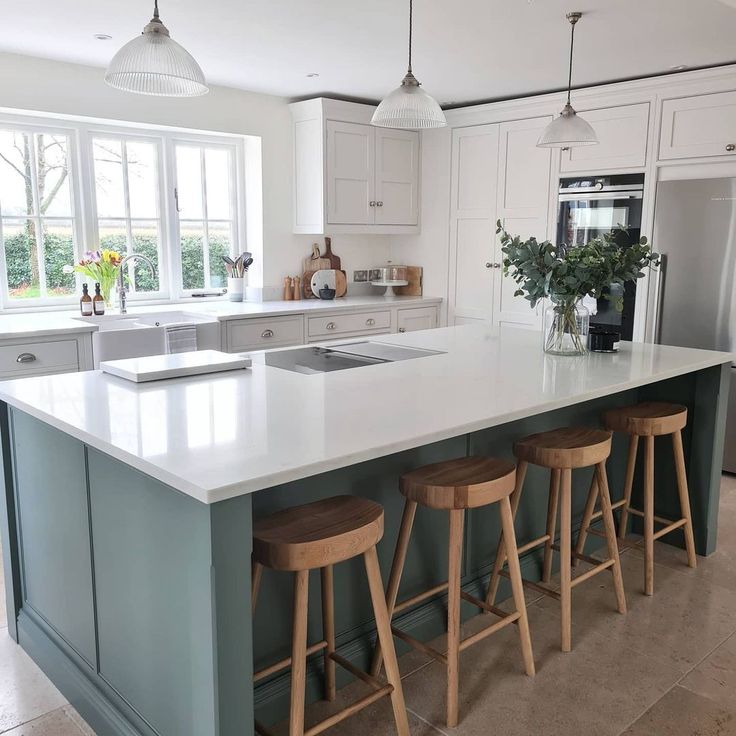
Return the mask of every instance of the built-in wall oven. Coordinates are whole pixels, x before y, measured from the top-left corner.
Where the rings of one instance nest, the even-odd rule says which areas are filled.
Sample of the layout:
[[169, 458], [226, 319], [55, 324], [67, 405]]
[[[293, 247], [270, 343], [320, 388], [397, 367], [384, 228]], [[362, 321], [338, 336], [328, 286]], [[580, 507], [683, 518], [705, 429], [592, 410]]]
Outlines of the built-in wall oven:
[[[591, 176], [561, 179], [560, 183], [556, 243], [569, 246], [582, 245], [594, 238], [610, 232], [615, 233], [616, 241], [624, 249], [640, 239], [644, 174], [627, 174], [629, 175]], [[632, 340], [636, 292], [636, 283], [630, 283], [623, 286], [612, 284], [609, 291], [613, 297], [623, 294], [623, 312], [617, 311], [613, 302], [605, 298], [591, 299], [585, 302], [591, 312], [591, 329], [619, 331], [623, 340]]]

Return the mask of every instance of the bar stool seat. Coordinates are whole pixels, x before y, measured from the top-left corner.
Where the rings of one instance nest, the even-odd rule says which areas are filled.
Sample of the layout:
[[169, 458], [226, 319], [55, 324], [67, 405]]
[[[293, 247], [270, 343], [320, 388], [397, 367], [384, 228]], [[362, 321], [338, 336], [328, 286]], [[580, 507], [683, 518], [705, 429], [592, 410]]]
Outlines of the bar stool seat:
[[383, 510], [380, 505], [365, 498], [350, 496], [338, 496], [306, 505], [282, 510], [256, 522], [253, 531], [253, 556], [260, 564], [275, 570], [293, 571], [320, 568], [341, 562], [363, 553], [368, 549], [376, 545], [383, 535]]
[[[697, 565], [681, 430], [687, 425], [687, 407], [675, 403], [653, 402], [642, 402], [636, 405], [614, 408], [603, 413], [603, 423], [610, 430], [629, 434], [629, 447], [623, 498], [612, 505], [614, 509], [621, 508], [618, 535], [621, 540], [625, 540], [629, 514], [643, 518], [645, 559], [644, 593], [652, 596], [654, 588], [654, 540], [683, 527], [688, 564], [691, 568]], [[654, 442], [656, 437], [670, 435], [673, 449], [681, 518], [672, 521], [654, 514]], [[643, 510], [633, 509], [631, 503], [634, 477], [640, 437], [645, 441], [644, 466]], [[591, 486], [576, 547], [577, 552], [582, 552], [588, 533], [598, 533], [590, 527], [591, 522], [600, 516], [600, 511], [595, 511], [596, 497], [595, 487]], [[655, 533], [655, 522], [661, 526]]]
[[[528, 463], [551, 469], [546, 530], [546, 534], [522, 544], [519, 551], [527, 551], [544, 545], [542, 584], [529, 580], [523, 580], [523, 584], [560, 602], [561, 610], [561, 649], [568, 653], [572, 646], [571, 592], [573, 587], [606, 570], [612, 571], [618, 611], [626, 614], [626, 602], [605, 466], [611, 447], [611, 431], [582, 427], [565, 427], [525, 437], [514, 444], [514, 453], [519, 460], [516, 487], [511, 502], [514, 518], [518, 510]], [[600, 499], [608, 548], [608, 558], [602, 561], [572, 550], [571, 511], [571, 483], [573, 470], [594, 466], [594, 482], [591, 487]], [[497, 550], [485, 603], [492, 605], [495, 601], [501, 576], [510, 577], [503, 569], [507, 558], [506, 549], [507, 535], [505, 529]], [[560, 552], [560, 590], [554, 590], [550, 586], [554, 550]], [[590, 569], [573, 580], [571, 570], [574, 559], [580, 559], [591, 565]], [[558, 510], [560, 518], [560, 542], [555, 545], [555, 534]]]
[[565, 427], [528, 436], [514, 443], [514, 454], [519, 459], [532, 464], [555, 469], [588, 467], [605, 461], [610, 454], [611, 440], [611, 433], [602, 429], [583, 427]]
[[[280, 511], [256, 522], [253, 531], [252, 605], [254, 614], [264, 568], [294, 572], [292, 652], [290, 657], [254, 673], [254, 683], [291, 666], [291, 699], [289, 725], [289, 736], [314, 736], [386, 696], [391, 698], [398, 736], [409, 736], [408, 721], [385, 600], [376, 547], [383, 534], [384, 514], [381, 505], [367, 499], [350, 496], [339, 496]], [[360, 670], [335, 651], [334, 598], [333, 565], [358, 556], [363, 555], [379, 640], [385, 654], [387, 682]], [[324, 651], [325, 696], [328, 701], [336, 698], [336, 663], [371, 686], [371, 692], [305, 731], [304, 720], [306, 672], [306, 656]], [[321, 571], [323, 640], [307, 647], [307, 626], [309, 571], [317, 568]], [[256, 721], [255, 732], [266, 736], [272, 732]]]
[[[516, 471], [514, 463], [505, 460], [483, 457], [464, 457], [418, 468], [400, 476], [400, 490], [406, 500], [386, 595], [386, 600], [389, 618], [447, 590], [448, 598], [447, 653], [440, 652], [396, 627], [392, 627], [393, 634], [414, 648], [432, 657], [447, 668], [447, 726], [455, 727], [459, 719], [459, 653], [509, 624], [518, 624], [522, 654], [527, 675], [534, 675], [535, 669], [509, 498], [515, 487]], [[502, 526], [509, 543], [509, 569], [516, 611], [509, 612], [488, 604], [461, 590], [463, 536], [466, 510], [492, 504], [499, 503]], [[418, 506], [449, 512], [448, 580], [397, 604], [397, 598], [416, 512]], [[461, 598], [483, 611], [495, 614], [500, 620], [464, 639], [460, 639], [460, 610]], [[381, 671], [382, 643], [376, 647], [371, 673], [375, 676]]]

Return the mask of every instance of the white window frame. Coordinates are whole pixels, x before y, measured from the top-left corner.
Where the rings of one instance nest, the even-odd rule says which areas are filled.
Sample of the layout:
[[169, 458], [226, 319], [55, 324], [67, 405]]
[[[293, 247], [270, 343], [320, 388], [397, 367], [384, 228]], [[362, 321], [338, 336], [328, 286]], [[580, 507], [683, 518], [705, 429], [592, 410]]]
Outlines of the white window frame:
[[[0, 112], [0, 128], [11, 129], [32, 133], [42, 132], [67, 136], [69, 141], [69, 172], [73, 217], [56, 219], [71, 220], [76, 246], [75, 258], [79, 259], [85, 251], [98, 249], [99, 245], [93, 150], [93, 138], [132, 139], [155, 143], [157, 147], [158, 201], [161, 245], [160, 288], [159, 292], [129, 293], [128, 300], [140, 304], [153, 304], [190, 299], [196, 290], [184, 290], [181, 269], [179, 222], [175, 199], [176, 173], [175, 143], [212, 147], [224, 147], [233, 151], [232, 165], [231, 207], [233, 221], [231, 249], [234, 255], [247, 250], [245, 171], [246, 136], [230, 134], [213, 134], [153, 125], [119, 123], [78, 118], [20, 115], [10, 112]], [[67, 309], [78, 301], [79, 295], [41, 299], [9, 299], [4, 249], [0, 229], [0, 309], [4, 311], [61, 308]], [[77, 273], [77, 291], [81, 292], [80, 284], [84, 277]]]
[[[206, 139], [201, 136], [176, 136], [172, 138], [170, 152], [174, 172], [173, 187], [178, 188], [178, 173], [176, 163], [176, 145], [193, 146], [202, 149], [200, 155], [202, 183], [202, 218], [179, 218], [176, 195], [174, 200], [175, 220], [176, 228], [174, 242], [180, 243], [180, 223], [182, 219], [186, 222], [203, 222], [204, 278], [204, 288], [194, 290], [185, 290], [183, 286], [183, 276], [180, 262], [177, 269], [177, 280], [181, 297], [191, 296], [194, 291], [211, 291], [207, 235], [209, 223], [226, 222], [225, 220], [207, 217], [206, 184], [204, 161], [204, 148], [217, 148], [230, 151], [230, 210], [232, 215], [231, 242], [230, 255], [234, 257], [246, 250], [244, 232], [241, 227], [244, 218], [239, 215], [239, 203], [243, 197], [242, 186], [242, 175], [238, 174], [240, 160], [243, 156], [242, 141], [239, 150], [238, 141], [224, 142], [219, 138]], [[178, 255], [182, 252], [180, 247], [176, 249]]]

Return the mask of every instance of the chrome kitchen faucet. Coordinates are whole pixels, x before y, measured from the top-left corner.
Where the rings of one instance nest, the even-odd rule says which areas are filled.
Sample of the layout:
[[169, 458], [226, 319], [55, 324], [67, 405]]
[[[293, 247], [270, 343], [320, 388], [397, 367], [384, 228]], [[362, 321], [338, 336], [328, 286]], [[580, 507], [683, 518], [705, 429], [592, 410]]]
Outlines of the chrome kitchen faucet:
[[124, 283], [125, 267], [129, 261], [141, 260], [147, 264], [153, 277], [156, 278], [156, 269], [152, 261], [147, 256], [140, 254], [130, 254], [123, 259], [120, 264], [120, 269], [118, 279], [118, 288], [120, 312], [121, 316], [127, 314], [126, 301], [126, 292]]

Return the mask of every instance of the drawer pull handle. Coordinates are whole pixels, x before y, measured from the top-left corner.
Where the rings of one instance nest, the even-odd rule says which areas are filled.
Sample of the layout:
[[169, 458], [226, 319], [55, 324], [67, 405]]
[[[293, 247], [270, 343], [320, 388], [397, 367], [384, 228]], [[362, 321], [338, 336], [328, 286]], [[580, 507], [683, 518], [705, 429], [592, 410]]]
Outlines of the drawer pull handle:
[[726, 151], [730, 152], [734, 152], [732, 151], [736, 150], [736, 144], [730, 144], [726, 145]]
[[274, 332], [270, 329], [266, 329], [261, 333], [261, 337], [264, 338], [270, 338], [274, 336]]
[[15, 361], [18, 363], [25, 364], [35, 362], [37, 359], [35, 355], [29, 352], [25, 352], [20, 354], [19, 354]]
[[328, 324], [327, 322], [326, 329], [328, 330], [332, 330], [336, 329], [336, 324], [333, 322], [329, 322]]
[[366, 320], [366, 325], [369, 326], [374, 326], [375, 324], [375, 319], [371, 318], [370, 318]]

